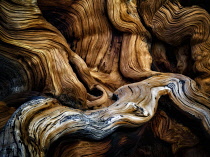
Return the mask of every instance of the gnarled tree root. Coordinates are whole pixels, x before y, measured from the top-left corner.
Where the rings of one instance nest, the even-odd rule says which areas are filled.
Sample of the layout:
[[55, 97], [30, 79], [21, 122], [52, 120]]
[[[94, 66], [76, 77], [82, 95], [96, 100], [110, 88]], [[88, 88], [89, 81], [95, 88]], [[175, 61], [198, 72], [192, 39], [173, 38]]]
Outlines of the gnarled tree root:
[[161, 96], [167, 94], [181, 111], [194, 118], [199, 119], [207, 134], [210, 134], [210, 99], [198, 89], [195, 82], [189, 78], [185, 76], [177, 74], [161, 74], [140, 82], [123, 86], [115, 91], [113, 95], [117, 101], [108, 107], [96, 110], [88, 110], [84, 111], [64, 106], [55, 99], [43, 97], [39, 96], [28, 102], [27, 102], [18, 108], [2, 130], [0, 136], [0, 143], [1, 147], [0, 152], [1, 156], [41, 156], [45, 156], [51, 144], [60, 138], [66, 136], [69, 138], [74, 138], [73, 135], [78, 135], [95, 140], [100, 140], [112, 133], [119, 127], [138, 127], [151, 120], [155, 113], [158, 105], [158, 101]]

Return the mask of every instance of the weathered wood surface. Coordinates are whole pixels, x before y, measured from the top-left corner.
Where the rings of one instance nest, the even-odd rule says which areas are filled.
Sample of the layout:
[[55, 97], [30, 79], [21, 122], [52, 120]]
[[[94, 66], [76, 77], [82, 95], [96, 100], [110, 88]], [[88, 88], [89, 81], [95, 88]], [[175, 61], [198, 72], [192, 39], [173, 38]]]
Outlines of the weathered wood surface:
[[[168, 94], [180, 110], [184, 111], [188, 115], [200, 120], [207, 133], [210, 134], [210, 99], [198, 91], [197, 87], [195, 86], [195, 82], [181, 75], [166, 74], [166, 76], [162, 75], [151, 78], [138, 83], [126, 85], [118, 89], [114, 94], [119, 99], [109, 107], [96, 110], [90, 110], [82, 111], [77, 109], [73, 109], [62, 105], [57, 100], [50, 98], [38, 97], [24, 104], [19, 108], [15, 112], [8, 122], [6, 126], [1, 132], [0, 141], [4, 148], [0, 150], [2, 154], [8, 154], [12, 156], [38, 156], [44, 156], [51, 144], [64, 136], [72, 139], [71, 134], [77, 134], [80, 136], [96, 140], [100, 140], [115, 131], [119, 126], [132, 127], [137, 127], [149, 121], [154, 115], [157, 109], [158, 101], [161, 95]], [[183, 133], [184, 140], [188, 140]], [[175, 143], [177, 143], [178, 139], [174, 139]], [[166, 136], [161, 137], [166, 139]]]
[[[113, 156], [154, 156], [186, 155], [195, 154], [206, 157], [210, 153], [207, 149], [210, 145], [206, 143], [210, 136], [210, 28], [210, 15], [206, 10], [196, 6], [183, 7], [180, 2], [172, 0], [149, 1], [137, 0], [97, 0], [59, 1], [53, 0], [49, 1], [41, 0], [36, 1], [28, 0], [2, 0], [0, 4], [1, 8], [0, 35], [1, 40], [0, 51], [0, 135], [0, 156]], [[166, 103], [160, 100], [162, 95], [168, 95], [169, 101], [165, 96]], [[177, 111], [166, 110], [168, 106], [174, 106]], [[156, 149], [154, 144], [157, 139], [160, 148]], [[128, 132], [120, 130], [133, 128]], [[143, 142], [150, 139], [151, 143]], [[153, 136], [152, 140], [146, 135]]]

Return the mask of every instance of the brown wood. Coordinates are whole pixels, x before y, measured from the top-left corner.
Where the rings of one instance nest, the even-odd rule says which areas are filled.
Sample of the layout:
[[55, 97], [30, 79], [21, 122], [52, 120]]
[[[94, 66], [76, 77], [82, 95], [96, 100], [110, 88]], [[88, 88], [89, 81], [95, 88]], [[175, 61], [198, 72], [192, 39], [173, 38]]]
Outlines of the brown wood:
[[0, 2], [1, 10], [0, 31], [1, 35], [0, 58], [0, 156], [83, 156], [145, 156], [149, 157], [172, 156], [210, 156], [209, 146], [210, 132], [210, 16], [208, 11], [198, 6], [190, 6], [191, 3], [174, 0], [75, 0], [53, 0], [49, 1], [43, 0], [34, 1], [30, 0], [3, 0]]

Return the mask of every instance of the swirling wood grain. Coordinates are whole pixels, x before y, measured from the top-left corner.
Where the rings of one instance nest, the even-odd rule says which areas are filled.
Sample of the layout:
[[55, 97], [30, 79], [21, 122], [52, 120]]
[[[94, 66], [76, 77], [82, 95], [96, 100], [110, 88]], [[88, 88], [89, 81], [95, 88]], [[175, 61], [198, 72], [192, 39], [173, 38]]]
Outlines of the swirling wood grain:
[[168, 74], [170, 75], [162, 75], [150, 78], [141, 82], [124, 86], [120, 88], [114, 93], [118, 98], [116, 102], [107, 108], [90, 111], [83, 111], [63, 106], [56, 100], [42, 97], [38, 97], [22, 105], [12, 116], [1, 133], [1, 146], [2, 144], [1, 154], [6, 154], [7, 150], [11, 150], [8, 154], [15, 156], [39, 156], [45, 156], [51, 143], [64, 136], [66, 136], [71, 139], [71, 135], [78, 134], [83, 137], [98, 140], [102, 139], [112, 133], [119, 127], [137, 127], [149, 121], [154, 115], [156, 111], [159, 98], [162, 95], [168, 94], [180, 110], [184, 111], [189, 115], [200, 120], [207, 133], [210, 133], [210, 113], [209, 98], [200, 92], [196, 86], [194, 81], [181, 75]]
[[168, 2], [161, 7], [153, 16], [152, 27], [153, 31], [157, 36], [157, 37], [166, 42], [172, 45], [180, 45], [189, 40], [191, 47], [191, 51], [194, 62], [194, 69], [198, 76], [196, 79], [204, 91], [209, 93], [210, 87], [209, 88], [210, 74], [210, 65], [209, 67], [210, 59], [210, 26], [209, 28], [210, 22], [210, 16], [208, 12], [201, 8], [196, 6], [183, 8], [178, 2], [174, 3]]
[[[52, 1], [38, 0], [0, 0], [1, 9], [0, 32], [0, 124], [0, 156], [108, 156], [165, 156], [179, 155], [185, 153], [207, 156], [210, 152], [206, 149], [210, 145], [206, 142], [210, 137], [210, 101], [209, 97], [210, 85], [209, 55], [210, 49], [210, 18], [209, 13], [200, 7], [194, 6], [183, 7], [177, 0], [162, 0], [158, 1], [150, 0], [67, 0]], [[166, 109], [172, 105], [177, 111], [175, 116]], [[166, 103], [161, 104], [160, 98], [167, 100], [163, 95], [169, 96], [170, 100]], [[195, 147], [195, 153], [189, 151]], [[158, 108], [159, 104], [164, 105]]]

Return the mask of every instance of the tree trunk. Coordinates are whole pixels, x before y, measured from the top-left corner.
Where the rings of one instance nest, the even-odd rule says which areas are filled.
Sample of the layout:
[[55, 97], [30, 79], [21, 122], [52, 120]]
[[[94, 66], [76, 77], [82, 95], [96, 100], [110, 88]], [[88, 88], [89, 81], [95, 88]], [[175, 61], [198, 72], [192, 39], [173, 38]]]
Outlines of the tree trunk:
[[1, 12], [0, 77], [0, 156], [32, 156], [36, 157], [49, 156], [132, 156], [154, 157], [183, 156], [210, 156], [209, 146], [210, 131], [210, 18], [207, 1], [202, 3], [177, 0], [89, 0], [50, 0], [1, 0]]

